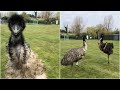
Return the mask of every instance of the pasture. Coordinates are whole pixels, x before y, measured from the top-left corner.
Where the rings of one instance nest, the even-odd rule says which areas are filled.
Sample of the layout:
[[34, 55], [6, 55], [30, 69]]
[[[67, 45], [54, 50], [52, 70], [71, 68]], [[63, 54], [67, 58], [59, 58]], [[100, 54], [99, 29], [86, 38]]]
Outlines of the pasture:
[[[26, 27], [24, 31], [23, 32], [26, 42], [28, 43], [33, 51], [38, 54], [39, 59], [41, 59], [44, 64], [45, 64], [47, 77], [50, 78], [59, 78], [59, 61], [58, 63], [59, 59], [59, 25], [42, 25], [32, 24], [30, 25], [26, 25]], [[1, 77], [4, 78], [5, 78], [5, 66], [7, 61], [6, 54], [6, 44], [8, 41], [10, 34], [10, 30], [9, 32], [8, 28], [6, 24], [2, 24], [4, 25], [1, 25], [1, 48], [2, 46], [1, 51]]]
[[[106, 42], [113, 42], [114, 45], [113, 54], [110, 55], [110, 60], [109, 58], [110, 63], [108, 66], [108, 58], [106, 54], [105, 54], [101, 51], [100, 51], [97, 43], [100, 41], [96, 40], [87, 40], [88, 48], [86, 55], [83, 60], [82, 58], [81, 61], [80, 59], [78, 66], [75, 65], [75, 63], [71, 69], [71, 66], [62, 66], [61, 64], [60, 69], [60, 77], [63, 78], [94, 78], [92, 79], [97, 78], [119, 78], [119, 41], [105, 40], [103, 41]], [[82, 40], [62, 40], [61, 38], [61, 42], [60, 46], [61, 44], [60, 60], [62, 59], [66, 52], [73, 48], [78, 48], [82, 46]]]

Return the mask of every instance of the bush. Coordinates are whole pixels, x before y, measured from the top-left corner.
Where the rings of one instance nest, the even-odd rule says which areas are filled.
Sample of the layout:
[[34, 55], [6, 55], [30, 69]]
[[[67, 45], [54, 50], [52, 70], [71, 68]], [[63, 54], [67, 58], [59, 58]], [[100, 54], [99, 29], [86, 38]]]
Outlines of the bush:
[[8, 20], [8, 18], [9, 17], [5, 16], [0, 19], [4, 20]]
[[[56, 20], [55, 19], [51, 19], [49, 22], [44, 20], [38, 20], [38, 24], [56, 24]], [[37, 21], [35, 20], [28, 20], [27, 23], [37, 23]]]

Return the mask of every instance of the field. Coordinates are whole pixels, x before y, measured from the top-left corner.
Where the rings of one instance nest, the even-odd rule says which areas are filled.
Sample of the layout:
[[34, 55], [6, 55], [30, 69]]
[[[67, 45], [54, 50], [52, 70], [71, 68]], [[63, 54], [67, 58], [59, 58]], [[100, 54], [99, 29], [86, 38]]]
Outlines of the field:
[[[110, 63], [108, 66], [108, 60], [107, 55], [100, 51], [97, 43], [100, 41], [96, 40], [87, 40], [88, 48], [85, 58], [79, 61], [79, 66], [73, 65], [72, 69], [71, 66], [61, 66], [59, 63], [62, 58], [67, 51], [73, 48], [81, 47], [82, 45], [82, 40], [60, 40], [59, 42], [59, 25], [39, 25], [33, 24], [35, 25], [27, 25], [26, 28], [23, 33], [27, 42], [30, 46], [33, 51], [38, 54], [39, 59], [41, 59], [44, 63], [46, 67], [46, 71], [48, 78], [60, 78], [58, 77], [65, 78], [119, 78], [119, 41], [105, 40], [105, 42], [113, 42], [114, 44], [113, 54], [111, 55], [110, 56]], [[5, 77], [4, 72], [5, 74], [5, 66], [7, 61], [6, 56], [6, 44], [10, 35], [10, 31], [8, 29], [7, 25], [3, 24], [5, 25], [1, 25], [1, 48], [1, 52], [1, 75], [3, 79]], [[60, 67], [60, 72], [59, 70]], [[60, 44], [60, 48], [59, 46]]]
[[[41, 59], [44, 63], [46, 67], [46, 71], [48, 78], [59, 78], [59, 61], [58, 63], [59, 59], [59, 25], [39, 25], [33, 24], [35, 25], [26, 25], [26, 28], [23, 33], [27, 42], [30, 46], [33, 51], [38, 54], [39, 59]], [[1, 65], [1, 75], [3, 79], [5, 77], [4, 73], [5, 75], [5, 66], [7, 61], [6, 56], [6, 44], [8, 41], [10, 35], [10, 31], [8, 29], [7, 25], [3, 24], [5, 25], [1, 25], [1, 42], [2, 40], [1, 45], [1, 61], [2, 59], [1, 63], [2, 67]]]
[[[79, 63], [78, 67], [77, 65], [76, 67], [75, 63], [71, 69], [71, 66], [61, 66], [60, 69], [61, 70], [60, 73], [60, 77], [63, 78], [119, 78], [119, 41], [105, 40], [103, 41], [106, 42], [113, 42], [114, 46], [113, 53], [114, 54], [110, 55], [110, 63], [108, 66], [108, 60], [107, 55], [103, 53], [103, 52], [99, 50], [97, 42], [98, 43], [100, 41], [96, 40], [87, 40], [88, 48], [85, 58], [80, 60]], [[80, 47], [82, 46], [82, 40], [61, 40], [60, 43], [61, 41], [61, 46], [60, 59], [62, 59], [65, 53], [69, 50], [73, 48]]]

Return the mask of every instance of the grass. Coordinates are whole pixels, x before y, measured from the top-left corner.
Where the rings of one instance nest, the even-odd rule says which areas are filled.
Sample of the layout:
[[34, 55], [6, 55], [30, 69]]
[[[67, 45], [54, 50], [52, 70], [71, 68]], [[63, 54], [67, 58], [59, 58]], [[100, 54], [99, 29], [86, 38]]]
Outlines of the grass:
[[[111, 55], [110, 56], [110, 63], [108, 66], [108, 60], [107, 55], [100, 51], [97, 44], [98, 40], [87, 40], [88, 48], [85, 58], [79, 61], [79, 66], [75, 66], [75, 64], [72, 69], [73, 73], [72, 75], [71, 70], [71, 66], [60, 66], [60, 74], [59, 71], [59, 60], [61, 60], [66, 52], [71, 49], [74, 48], [83, 46], [82, 45], [82, 40], [60, 40], [59, 42], [59, 25], [39, 25], [33, 24], [35, 25], [27, 25], [25, 31], [23, 32], [26, 40], [34, 52], [38, 54], [39, 59], [41, 59], [44, 63], [47, 69], [46, 73], [47, 73], [48, 78], [59, 78], [59, 74], [61, 78], [119, 78], [119, 41], [114, 41], [104, 40], [108, 42], [113, 42], [114, 44], [113, 54]], [[1, 42], [2, 40], [1, 47], [2, 47], [1, 50], [1, 73], [2, 78], [6, 77], [5, 76], [5, 66], [7, 61], [6, 54], [6, 44], [10, 35], [10, 31], [8, 29], [7, 25], [3, 24], [2, 26], [1, 24]], [[59, 43], [60, 45], [60, 53], [59, 50]], [[60, 54], [60, 59], [59, 57]]]
[[[107, 42], [105, 41], [109, 42], [113, 42], [114, 44], [113, 54], [110, 55], [110, 63], [108, 66], [108, 60], [107, 55], [103, 53], [103, 52], [99, 50], [97, 42], [98, 43], [99, 41], [97, 40], [87, 40], [88, 48], [85, 58], [80, 60], [79, 62], [79, 66], [73, 65], [72, 69], [71, 66], [61, 66], [60, 68], [61, 72], [60, 70], [61, 75], [60, 73], [61, 78], [119, 78], [119, 41], [115, 41], [105, 40], [103, 41]], [[74, 48], [83, 46], [82, 45], [82, 40], [61, 40], [61, 48], [60, 59], [62, 59], [66, 52], [71, 49]]]
[[[41, 59], [44, 63], [46, 67], [47, 71], [46, 71], [48, 78], [59, 78], [59, 61], [58, 63], [59, 57], [59, 25], [39, 25], [33, 24], [35, 25], [26, 25], [26, 29], [23, 32], [24, 35], [27, 42], [30, 46], [34, 52], [38, 54], [39, 59]], [[1, 24], [1, 42], [2, 40], [1, 48], [2, 46], [1, 51], [1, 60], [2, 58], [1, 65], [2, 65], [1, 68], [1, 77], [4, 78], [5, 76], [5, 66], [7, 61], [6, 54], [6, 44], [8, 41], [10, 35], [10, 31], [8, 29], [7, 25], [3, 24], [2, 26]]]

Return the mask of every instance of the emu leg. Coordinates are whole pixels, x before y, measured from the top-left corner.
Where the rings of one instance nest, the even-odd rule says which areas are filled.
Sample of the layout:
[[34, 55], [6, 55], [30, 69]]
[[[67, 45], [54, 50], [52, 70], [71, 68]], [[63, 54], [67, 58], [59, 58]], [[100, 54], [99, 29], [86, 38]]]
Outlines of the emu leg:
[[73, 78], [73, 63], [71, 66], [71, 74]]
[[109, 54], [108, 56], [108, 65], [109, 63]]

